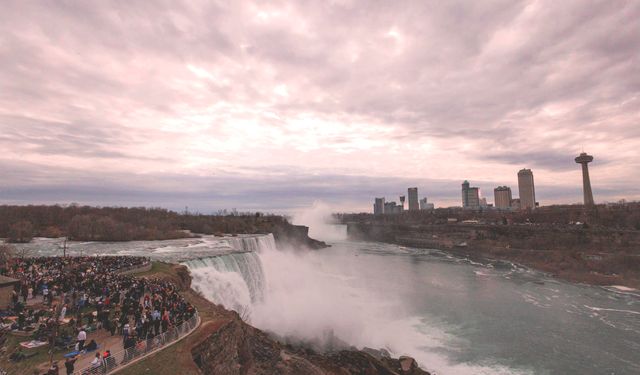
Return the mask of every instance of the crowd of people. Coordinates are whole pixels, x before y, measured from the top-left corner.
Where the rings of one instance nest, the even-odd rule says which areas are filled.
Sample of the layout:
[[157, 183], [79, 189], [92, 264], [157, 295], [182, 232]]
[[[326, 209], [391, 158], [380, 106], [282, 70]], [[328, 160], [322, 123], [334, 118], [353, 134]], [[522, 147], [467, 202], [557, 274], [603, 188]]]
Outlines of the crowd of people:
[[[117, 256], [88, 257], [49, 257], [12, 259], [0, 273], [20, 281], [13, 294], [11, 307], [4, 315], [17, 316], [10, 329], [32, 332], [35, 340], [45, 341], [51, 346], [72, 350], [65, 361], [65, 367], [68, 374], [74, 373], [77, 356], [96, 351], [91, 367], [103, 371], [116, 365], [115, 360], [108, 349], [101, 352], [99, 343], [89, 338], [89, 333], [103, 329], [108, 336], [121, 336], [123, 349], [138, 348], [147, 351], [160, 344], [164, 333], [195, 315], [195, 308], [182, 297], [173, 283], [164, 280], [132, 277], [117, 272], [132, 267], [141, 267], [149, 262], [148, 258]], [[37, 305], [28, 301], [42, 299]], [[50, 371], [57, 374], [57, 366]], [[124, 361], [131, 359], [125, 356]]]

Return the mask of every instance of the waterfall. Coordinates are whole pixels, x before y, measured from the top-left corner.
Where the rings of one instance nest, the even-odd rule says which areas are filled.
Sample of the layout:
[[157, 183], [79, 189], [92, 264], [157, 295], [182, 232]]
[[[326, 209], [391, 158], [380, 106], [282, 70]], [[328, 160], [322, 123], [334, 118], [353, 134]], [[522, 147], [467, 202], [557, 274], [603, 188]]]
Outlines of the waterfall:
[[373, 273], [382, 278], [394, 278], [386, 272], [386, 263], [376, 263], [374, 268], [362, 266], [365, 257], [355, 257], [356, 253], [347, 247], [327, 249], [321, 252], [290, 248], [277, 249], [272, 235], [225, 238], [234, 252], [216, 256], [185, 261], [192, 275], [192, 286], [210, 301], [236, 311], [243, 319], [259, 329], [274, 333], [287, 343], [301, 342], [319, 351], [340, 349], [345, 343], [359, 347], [384, 348], [397, 355], [411, 353], [428, 339], [413, 327], [421, 323], [418, 319], [398, 317], [402, 307], [397, 301], [399, 293], [379, 295], [376, 284], [371, 284], [367, 275]]
[[239, 251], [247, 251], [254, 252], [274, 250], [276, 249], [276, 246], [274, 238], [272, 234], [265, 235], [254, 236], [238, 237], [227, 237], [223, 238], [231, 247]]
[[242, 313], [250, 311], [252, 305], [263, 300], [266, 286], [264, 271], [259, 253], [277, 250], [272, 234], [260, 236], [240, 237], [230, 237], [223, 239], [238, 252], [218, 256], [189, 260], [183, 263], [188, 267], [192, 275], [194, 288], [211, 301]]

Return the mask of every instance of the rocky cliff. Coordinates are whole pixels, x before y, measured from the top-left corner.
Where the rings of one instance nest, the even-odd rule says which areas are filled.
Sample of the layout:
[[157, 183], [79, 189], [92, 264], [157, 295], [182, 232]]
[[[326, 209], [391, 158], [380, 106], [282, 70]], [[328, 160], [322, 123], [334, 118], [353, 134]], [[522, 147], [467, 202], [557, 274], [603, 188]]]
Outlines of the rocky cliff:
[[353, 375], [357, 374], [366, 375], [422, 375], [428, 373], [420, 369], [412, 358], [404, 357], [397, 359], [383, 357], [377, 358], [363, 351], [345, 350], [328, 354], [318, 354], [312, 351], [285, 345], [273, 340], [265, 333], [246, 324], [238, 318], [229, 321], [192, 349], [194, 361], [204, 374], [245, 375], [274, 374], [295, 375]]
[[275, 241], [280, 245], [291, 246], [295, 248], [302, 247], [312, 249], [319, 249], [328, 247], [328, 245], [324, 242], [313, 239], [309, 237], [309, 227], [300, 225], [287, 224], [276, 226], [272, 229]]
[[507, 260], [540, 270], [568, 280], [601, 285], [624, 285], [635, 288], [640, 287], [640, 231], [617, 229], [579, 225], [559, 227], [535, 225], [491, 225], [458, 223], [435, 225], [407, 225], [391, 223], [348, 223], [348, 236], [353, 239], [385, 242], [414, 247], [446, 250], [463, 256]]
[[[124, 375], [129, 375], [141, 373], [176, 373], [178, 367], [183, 374], [247, 375], [277, 374], [288, 375], [428, 375], [429, 373], [420, 369], [411, 357], [391, 358], [385, 350], [365, 349], [361, 351], [355, 349], [337, 350], [327, 353], [320, 353], [306, 347], [281, 343], [278, 339], [244, 322], [236, 312], [228, 310], [207, 300], [190, 288], [191, 277], [186, 266], [165, 264], [158, 273], [146, 274], [144, 276], [168, 278], [177, 284], [185, 298], [198, 309], [202, 322], [200, 327], [173, 348], [176, 353], [185, 353], [168, 362], [162, 360], [162, 355], [141, 362], [130, 369], [122, 371]], [[183, 358], [188, 352], [193, 360]]]

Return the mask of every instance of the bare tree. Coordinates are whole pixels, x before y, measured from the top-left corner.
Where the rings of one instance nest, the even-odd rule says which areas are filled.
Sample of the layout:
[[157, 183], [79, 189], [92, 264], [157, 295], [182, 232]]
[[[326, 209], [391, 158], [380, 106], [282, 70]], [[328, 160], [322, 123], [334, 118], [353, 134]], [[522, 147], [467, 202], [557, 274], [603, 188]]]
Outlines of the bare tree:
[[26, 220], [22, 220], [15, 223], [11, 226], [9, 231], [8, 242], [22, 243], [26, 243], [31, 241], [33, 237], [33, 226], [31, 222]]
[[14, 256], [14, 249], [11, 245], [5, 244], [1, 244], [0, 242], [0, 268], [3, 265]]

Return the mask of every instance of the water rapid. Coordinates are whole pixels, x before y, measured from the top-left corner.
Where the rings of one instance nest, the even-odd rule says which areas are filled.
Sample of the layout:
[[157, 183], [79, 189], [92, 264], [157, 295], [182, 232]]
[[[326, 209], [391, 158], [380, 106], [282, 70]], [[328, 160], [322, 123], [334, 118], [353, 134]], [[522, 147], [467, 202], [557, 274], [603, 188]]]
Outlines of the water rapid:
[[395, 356], [406, 355], [414, 356], [423, 367], [438, 374], [640, 374], [640, 362], [635, 354], [640, 348], [640, 301], [634, 291], [578, 285], [559, 281], [542, 274], [506, 263], [478, 263], [454, 257], [440, 251], [407, 248], [388, 244], [344, 241], [334, 242], [332, 248], [311, 252], [276, 247], [271, 235], [236, 242], [236, 253], [185, 261], [193, 276], [193, 286], [212, 301], [239, 312], [253, 325], [290, 341], [298, 341], [332, 350], [337, 342], [358, 347], [385, 348]]

